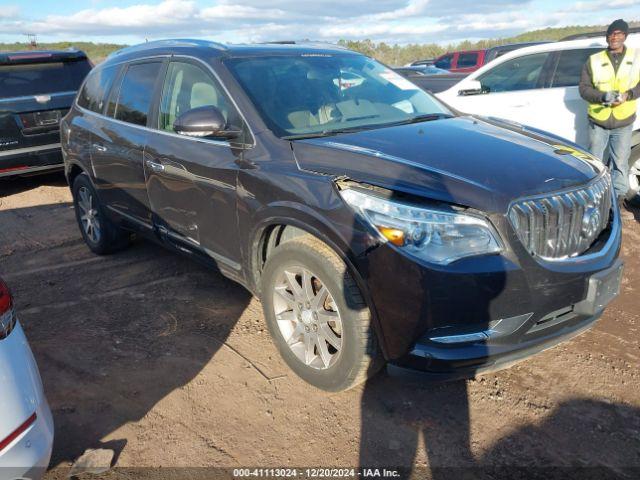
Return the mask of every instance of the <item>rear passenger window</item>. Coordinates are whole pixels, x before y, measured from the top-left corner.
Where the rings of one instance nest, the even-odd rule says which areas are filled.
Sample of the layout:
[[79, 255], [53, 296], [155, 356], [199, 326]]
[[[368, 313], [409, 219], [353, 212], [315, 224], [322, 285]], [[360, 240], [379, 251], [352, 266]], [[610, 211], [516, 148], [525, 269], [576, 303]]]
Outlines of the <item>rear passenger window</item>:
[[190, 109], [206, 106], [213, 106], [220, 110], [228, 125], [238, 126], [242, 124], [236, 111], [231, 105], [219, 83], [209, 74], [201, 68], [193, 64], [180, 62], [172, 62], [169, 66], [164, 84], [158, 119], [158, 129], [173, 132], [173, 125], [176, 119]]
[[478, 53], [460, 53], [458, 59], [457, 68], [461, 68], [474, 67], [477, 63], [478, 57]]
[[516, 58], [506, 61], [490, 70], [478, 77], [484, 90], [491, 92], [503, 92], [542, 88], [541, 81], [541, 74], [549, 53], [545, 52]]
[[582, 69], [590, 55], [602, 50], [602, 48], [591, 48], [587, 49], [579, 49], [562, 51], [559, 56], [558, 63], [551, 83], [551, 87], [562, 87], [577, 86], [579, 83]]
[[115, 108], [115, 113], [114, 117], [119, 120], [138, 125], [146, 125], [155, 85], [157, 79], [160, 72], [161, 64], [159, 61], [154, 63], [134, 64], [129, 66], [123, 78]]
[[100, 68], [91, 73], [78, 97], [78, 105], [91, 111], [101, 113], [106, 100], [106, 96], [113, 82], [114, 76], [116, 72], [116, 66]]

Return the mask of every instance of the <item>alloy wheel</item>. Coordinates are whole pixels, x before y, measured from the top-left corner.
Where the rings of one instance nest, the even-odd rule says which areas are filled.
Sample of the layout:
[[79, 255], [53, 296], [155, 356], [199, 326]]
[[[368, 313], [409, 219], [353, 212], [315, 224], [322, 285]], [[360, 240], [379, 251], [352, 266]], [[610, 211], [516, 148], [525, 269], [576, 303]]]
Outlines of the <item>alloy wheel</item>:
[[342, 350], [343, 338], [342, 320], [333, 296], [324, 283], [312, 272], [306, 268], [298, 266], [296, 267], [287, 267], [277, 278], [273, 295], [275, 315], [278, 327], [287, 345], [299, 360], [309, 367], [320, 370], [325, 370], [335, 364]]
[[78, 191], [78, 199], [77, 204], [80, 210], [80, 220], [84, 231], [88, 238], [94, 243], [99, 243], [101, 236], [101, 226], [98, 211], [93, 201], [93, 195], [86, 187], [82, 186]]

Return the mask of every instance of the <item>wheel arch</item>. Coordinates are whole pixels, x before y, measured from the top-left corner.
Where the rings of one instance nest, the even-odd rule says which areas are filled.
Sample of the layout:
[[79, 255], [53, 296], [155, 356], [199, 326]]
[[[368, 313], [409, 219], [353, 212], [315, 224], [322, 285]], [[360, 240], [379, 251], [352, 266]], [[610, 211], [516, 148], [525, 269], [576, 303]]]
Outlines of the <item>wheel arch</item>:
[[94, 183], [88, 171], [80, 164], [75, 162], [71, 162], [66, 165], [65, 170], [65, 175], [67, 179], [68, 184], [70, 188], [73, 188], [73, 184], [76, 178], [82, 173], [86, 173], [92, 183]]
[[322, 241], [345, 262], [371, 312], [373, 325], [383, 356], [387, 358], [385, 341], [375, 306], [366, 283], [355, 265], [353, 252], [334, 227], [315, 212], [302, 205], [296, 205], [294, 209], [290, 207], [277, 207], [259, 220], [249, 237], [250, 241], [248, 247], [248, 263], [251, 288], [256, 295], [260, 295], [260, 280], [263, 268], [270, 255], [278, 245], [302, 235], [311, 235]]

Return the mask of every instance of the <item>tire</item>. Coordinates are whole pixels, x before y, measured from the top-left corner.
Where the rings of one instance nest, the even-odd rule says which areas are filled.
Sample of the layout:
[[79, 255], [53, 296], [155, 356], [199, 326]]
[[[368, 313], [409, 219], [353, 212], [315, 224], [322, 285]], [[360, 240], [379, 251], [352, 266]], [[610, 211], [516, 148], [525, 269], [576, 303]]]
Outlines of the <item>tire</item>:
[[83, 239], [92, 252], [101, 255], [113, 253], [127, 247], [130, 242], [130, 234], [115, 226], [104, 214], [104, 210], [93, 186], [87, 174], [83, 173], [76, 177], [73, 183], [72, 190], [73, 200], [76, 217]]
[[266, 262], [261, 281], [261, 294], [264, 313], [269, 331], [283, 359], [299, 377], [318, 388], [328, 391], [341, 391], [354, 387], [379, 371], [384, 364], [372, 326], [371, 313], [345, 264], [330, 247], [309, 234], [281, 243]]
[[630, 188], [626, 196], [627, 200], [635, 205], [640, 205], [640, 145], [637, 145], [632, 148], [629, 160], [629, 186]]

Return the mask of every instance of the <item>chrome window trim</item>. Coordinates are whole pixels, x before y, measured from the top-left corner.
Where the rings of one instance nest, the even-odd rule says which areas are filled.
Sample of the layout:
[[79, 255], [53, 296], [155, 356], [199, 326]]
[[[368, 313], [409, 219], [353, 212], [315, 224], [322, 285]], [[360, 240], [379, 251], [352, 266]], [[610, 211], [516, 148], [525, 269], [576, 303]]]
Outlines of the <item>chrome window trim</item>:
[[[67, 91], [51, 93], [34, 94], [16, 97], [12, 97], [0, 98], [0, 102], [20, 101], [25, 100], [35, 100], [36, 97], [41, 96], [47, 96], [52, 98], [70, 95], [76, 95], [78, 91], [76, 89], [71, 91]], [[81, 86], [85, 84], [83, 82]]]
[[175, 138], [186, 139], [193, 141], [232, 148], [239, 148], [245, 150], [253, 148], [256, 146], [255, 136], [243, 112], [238, 106], [230, 92], [212, 67], [202, 60], [196, 57], [188, 55], [181, 55], [164, 54], [125, 60], [115, 63], [110, 63], [108, 66], [142, 62], [146, 60], [164, 59], [169, 58], [170, 60], [183, 58], [194, 60], [204, 66], [213, 76], [220, 85], [239, 114], [244, 122], [253, 142], [249, 144], [232, 144], [231, 142], [223, 140], [213, 140], [202, 138], [191, 137], [144, 126], [133, 124], [107, 116], [107, 115], [89, 110], [81, 106], [77, 102], [77, 95], [74, 101], [74, 106], [84, 113], [92, 114], [105, 119], [116, 122], [123, 125], [129, 126], [151, 132], [170, 136]]

